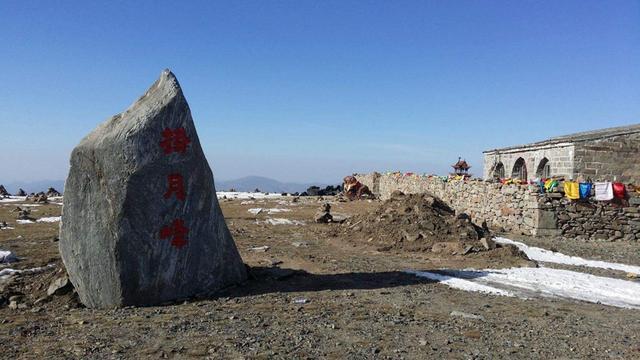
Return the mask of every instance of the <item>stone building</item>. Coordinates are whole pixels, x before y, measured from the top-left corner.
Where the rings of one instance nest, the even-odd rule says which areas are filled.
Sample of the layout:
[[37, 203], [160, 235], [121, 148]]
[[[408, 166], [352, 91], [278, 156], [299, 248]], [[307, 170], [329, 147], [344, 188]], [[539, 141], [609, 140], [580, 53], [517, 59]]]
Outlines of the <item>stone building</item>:
[[524, 180], [556, 176], [577, 180], [601, 180], [640, 183], [640, 123], [629, 126], [610, 128], [567, 135], [529, 144], [484, 151], [484, 179], [512, 177]]

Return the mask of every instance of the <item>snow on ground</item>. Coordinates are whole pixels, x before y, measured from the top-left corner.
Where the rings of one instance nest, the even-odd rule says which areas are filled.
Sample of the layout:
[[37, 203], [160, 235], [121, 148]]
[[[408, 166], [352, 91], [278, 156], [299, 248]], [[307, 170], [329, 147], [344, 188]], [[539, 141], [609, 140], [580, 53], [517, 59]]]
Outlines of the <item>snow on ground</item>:
[[496, 295], [515, 296], [523, 298], [544, 297], [551, 297], [578, 300], [626, 308], [640, 309], [640, 283], [566, 270], [547, 268], [512, 268], [497, 270], [490, 269], [480, 270], [445, 270], [437, 272], [408, 271], [408, 273], [438, 281], [453, 288], [462, 290], [487, 293]]
[[15, 202], [26, 201], [26, 197], [14, 196], [7, 196], [9, 197], [0, 198], [0, 202], [4, 203], [5, 202]]
[[224, 192], [222, 191], [217, 193], [218, 200], [225, 197], [229, 199], [265, 199], [280, 198], [283, 196], [279, 193], [275, 193], [247, 192]]
[[[521, 268], [474, 270], [476, 269], [456, 270], [421, 271], [411, 270], [405, 272], [433, 280], [453, 288], [462, 290], [496, 295], [517, 297], [526, 299], [540, 297], [547, 297], [577, 300], [625, 308], [640, 309], [640, 282], [593, 275], [582, 272], [544, 267], [532, 268], [525, 267]], [[515, 245], [528, 255], [530, 259], [541, 262], [588, 267], [618, 270], [630, 273], [640, 274], [640, 267], [631, 265], [586, 259], [551, 251], [536, 247], [531, 247], [523, 243], [504, 238], [495, 238], [497, 243]]]
[[19, 219], [15, 221], [19, 224], [32, 224], [37, 222], [40, 223], [47, 222], [49, 223], [58, 222], [61, 220], [61, 216], [54, 216], [52, 217], [46, 217], [40, 218], [35, 221], [29, 220], [25, 220]]
[[61, 220], [61, 216], [56, 216], [52, 217], [46, 217], [40, 218], [35, 221], [39, 222], [58, 222]]
[[406, 273], [412, 274], [421, 277], [427, 278], [449, 286], [453, 288], [462, 290], [485, 293], [487, 294], [507, 296], [515, 296], [512, 292], [481, 284], [450, 275], [442, 273], [423, 271], [407, 270]]
[[255, 223], [260, 224], [264, 224], [264, 223], [272, 225], [306, 225], [303, 221], [287, 219], [285, 218], [269, 218], [263, 221], [258, 221]]
[[271, 209], [267, 209], [268, 214], [274, 214], [284, 212], [289, 212], [293, 211], [291, 209], [277, 208], [269, 208]]
[[256, 215], [260, 213], [265, 211], [270, 215], [283, 212], [289, 212], [293, 211], [289, 209], [277, 208], [272, 208], [268, 209], [258, 208], [250, 208], [252, 209], [248, 209], [248, 212], [254, 215]]
[[11, 227], [7, 226], [5, 227], [0, 227], [0, 230], [11, 230], [15, 228], [13, 227]]
[[537, 247], [531, 247], [523, 243], [500, 237], [494, 238], [497, 243], [504, 244], [511, 244], [516, 246], [525, 253], [531, 259], [535, 261], [560, 264], [590, 267], [623, 271], [629, 273], [640, 274], [640, 266], [636, 266], [618, 263], [614, 263], [596, 260], [590, 260], [579, 257], [567, 255]]
[[4, 269], [0, 270], [0, 283], [13, 275], [18, 274], [30, 274], [42, 272], [48, 269], [48, 268], [55, 267], [55, 264], [48, 264], [47, 266], [21, 270], [16, 270], [9, 268]]
[[4, 206], [10, 206], [27, 207], [39, 207], [43, 205], [41, 204], [32, 204], [14, 203], [6, 203], [8, 204], [4, 204]]

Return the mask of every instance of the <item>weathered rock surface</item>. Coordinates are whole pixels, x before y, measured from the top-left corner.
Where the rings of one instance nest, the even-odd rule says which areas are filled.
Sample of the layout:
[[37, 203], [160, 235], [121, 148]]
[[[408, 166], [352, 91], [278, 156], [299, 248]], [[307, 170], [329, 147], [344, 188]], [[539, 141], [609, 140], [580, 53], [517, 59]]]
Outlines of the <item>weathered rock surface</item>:
[[246, 279], [246, 271], [221, 212], [216, 196], [212, 172], [201, 148], [189, 108], [177, 80], [170, 71], [165, 70], [160, 77], [137, 102], [124, 112], [114, 116], [96, 128], [72, 151], [70, 172], [66, 182], [59, 243], [60, 251], [71, 281], [85, 306], [95, 308], [135, 305], [151, 305], [209, 293]]
[[58, 295], [62, 295], [67, 293], [73, 290], [73, 286], [70, 282], [67, 276], [63, 276], [54, 280], [49, 286], [47, 292], [48, 296]]

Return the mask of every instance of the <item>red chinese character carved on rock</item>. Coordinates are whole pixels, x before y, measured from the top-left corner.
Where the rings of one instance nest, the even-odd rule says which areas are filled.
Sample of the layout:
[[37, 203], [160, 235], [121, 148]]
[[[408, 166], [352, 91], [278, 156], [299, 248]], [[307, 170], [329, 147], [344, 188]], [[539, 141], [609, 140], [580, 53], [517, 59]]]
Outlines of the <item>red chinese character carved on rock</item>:
[[163, 227], [160, 232], [160, 238], [165, 239], [171, 237], [171, 245], [177, 248], [180, 248], [186, 245], [187, 242], [186, 237], [190, 229], [184, 226], [184, 221], [181, 219], [177, 219], [173, 221], [172, 225]]
[[185, 199], [184, 180], [182, 175], [178, 173], [168, 175], [168, 188], [164, 195], [165, 200], [169, 198], [175, 193], [177, 199], [184, 201]]
[[162, 140], [160, 141], [160, 145], [164, 151], [164, 154], [170, 154], [174, 152], [184, 153], [191, 141], [187, 136], [184, 127], [173, 129], [165, 128], [162, 133]]

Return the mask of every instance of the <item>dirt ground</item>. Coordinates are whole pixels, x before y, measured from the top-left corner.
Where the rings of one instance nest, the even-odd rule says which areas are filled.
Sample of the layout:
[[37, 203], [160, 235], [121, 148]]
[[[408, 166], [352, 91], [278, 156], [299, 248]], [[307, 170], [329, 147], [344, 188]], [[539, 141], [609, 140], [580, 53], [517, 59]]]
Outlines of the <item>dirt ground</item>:
[[[312, 222], [314, 213], [325, 200], [308, 196], [295, 203], [289, 198], [267, 200], [221, 200], [221, 206], [244, 261], [250, 266], [252, 279], [245, 284], [227, 289], [210, 299], [196, 299], [165, 306], [103, 310], [83, 309], [71, 295], [45, 297], [50, 282], [64, 272], [55, 241], [59, 223], [15, 224], [12, 204], [0, 203], [0, 219], [15, 229], [0, 230], [0, 249], [14, 251], [22, 260], [8, 266], [14, 269], [46, 268], [39, 273], [15, 275], [0, 286], [0, 331], [0, 358], [193, 358], [374, 359], [458, 358], [462, 359], [529, 358], [547, 359], [552, 358], [640, 358], [640, 311], [559, 299], [521, 299], [461, 291], [402, 272], [407, 269], [474, 268], [493, 268], [536, 265], [517, 257], [494, 256], [488, 252], [463, 255], [436, 254], [431, 252], [379, 251], [376, 245], [345, 237], [344, 224], [316, 224]], [[587, 257], [640, 265], [640, 243], [583, 243], [516, 237], [527, 243]], [[332, 212], [353, 216], [372, 212], [380, 204], [375, 201], [334, 202]], [[32, 208], [34, 218], [60, 215], [61, 206], [55, 204]], [[269, 218], [283, 218], [305, 222], [297, 225], [273, 225], [264, 222]], [[24, 295], [23, 308], [11, 309], [6, 301], [14, 295]], [[257, 216], [249, 212], [252, 208], [263, 208]], [[273, 208], [292, 210], [267, 214]], [[624, 274], [613, 272], [616, 277], [624, 278]], [[456, 316], [460, 313], [474, 316]]]

